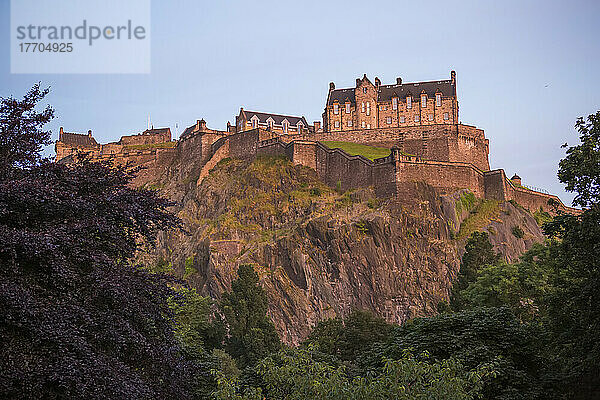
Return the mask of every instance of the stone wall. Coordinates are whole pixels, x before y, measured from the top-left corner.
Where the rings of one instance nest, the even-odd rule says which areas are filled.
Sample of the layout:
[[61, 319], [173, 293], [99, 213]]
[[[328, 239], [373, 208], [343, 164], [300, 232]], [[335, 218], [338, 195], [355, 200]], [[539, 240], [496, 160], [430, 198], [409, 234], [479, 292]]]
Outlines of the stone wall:
[[164, 132], [150, 133], [143, 133], [132, 135], [122, 136], [119, 143], [123, 145], [143, 145], [152, 144], [163, 143], [171, 141], [171, 134], [169, 130]]
[[460, 124], [454, 125], [439, 124], [434, 125], [398, 128], [360, 129], [349, 131], [312, 133], [303, 135], [287, 135], [281, 138], [286, 141], [300, 140], [319, 141], [340, 141], [358, 143], [374, 146], [391, 148], [395, 147], [406, 153], [415, 155], [428, 160], [471, 163], [484, 171], [489, 170], [488, 156], [489, 152], [489, 143], [484, 135], [484, 131], [472, 126]]

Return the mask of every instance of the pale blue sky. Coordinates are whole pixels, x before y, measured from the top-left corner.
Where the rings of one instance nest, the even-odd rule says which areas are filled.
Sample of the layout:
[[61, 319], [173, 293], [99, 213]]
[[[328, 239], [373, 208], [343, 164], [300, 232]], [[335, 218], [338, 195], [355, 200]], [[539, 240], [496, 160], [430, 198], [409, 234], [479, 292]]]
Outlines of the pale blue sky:
[[50, 125], [56, 138], [59, 125], [68, 131], [83, 132], [92, 129], [97, 140], [105, 142], [145, 129], [149, 113], [155, 126], [179, 127], [176, 135], [197, 119], [204, 118], [210, 127], [224, 129], [228, 120], [233, 122], [240, 106], [250, 109], [304, 115], [309, 121], [320, 120], [330, 80], [338, 87], [350, 86], [365, 72], [371, 79], [377, 76], [385, 83], [392, 83], [398, 75], [406, 82], [449, 78], [450, 70], [457, 70], [457, 76], [461, 121], [483, 128], [490, 141], [490, 160], [492, 168], [504, 168], [509, 176], [517, 171], [525, 184], [544, 188], [569, 202], [573, 196], [565, 193], [556, 176], [557, 165], [564, 152], [559, 145], [576, 141], [573, 125], [577, 116], [585, 116], [600, 109], [600, 89], [598, 79], [600, 68], [600, 1], [409, 1], [301, 1], [152, 1], [151, 28], [152, 73], [145, 75], [11, 75], [9, 59], [9, 0], [0, 0], [2, 20], [0, 42], [4, 56], [0, 62], [0, 96], [21, 95], [36, 81], [53, 88], [48, 101], [57, 109], [57, 119]]

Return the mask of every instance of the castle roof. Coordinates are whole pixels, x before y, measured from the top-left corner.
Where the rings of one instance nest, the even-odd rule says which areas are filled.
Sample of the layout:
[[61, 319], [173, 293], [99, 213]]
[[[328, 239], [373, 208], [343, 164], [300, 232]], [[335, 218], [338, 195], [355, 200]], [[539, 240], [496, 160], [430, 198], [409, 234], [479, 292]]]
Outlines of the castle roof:
[[60, 136], [59, 141], [65, 144], [73, 146], [86, 147], [95, 147], [99, 145], [94, 138], [90, 135], [86, 134], [81, 134], [65, 132], [61, 132]]
[[[378, 94], [378, 101], [390, 101], [393, 97], [404, 98], [410, 96], [417, 98], [424, 92], [428, 97], [433, 98], [436, 93], [441, 93], [445, 97], [456, 97], [456, 85], [452, 84], [452, 80], [441, 80], [439, 81], [432, 81], [409, 83], [385, 85], [379, 86], [377, 90]], [[327, 105], [331, 105], [336, 101], [341, 104], [348, 102], [355, 103], [355, 88], [346, 88], [342, 89], [335, 89], [330, 92]]]
[[143, 132], [142, 131], [142, 135], [162, 134], [166, 133], [170, 133], [170, 128], [166, 127], [168, 128], [156, 128], [148, 129]]
[[259, 123], [265, 123], [265, 125], [270, 117], [274, 122], [274, 124], [281, 125], [285, 119], [290, 125], [295, 126], [300, 122], [306, 127], [309, 125], [306, 120], [304, 116], [295, 116], [275, 114], [269, 113], [250, 111], [246, 110], [241, 110], [246, 120], [249, 121], [255, 116], [258, 118]]

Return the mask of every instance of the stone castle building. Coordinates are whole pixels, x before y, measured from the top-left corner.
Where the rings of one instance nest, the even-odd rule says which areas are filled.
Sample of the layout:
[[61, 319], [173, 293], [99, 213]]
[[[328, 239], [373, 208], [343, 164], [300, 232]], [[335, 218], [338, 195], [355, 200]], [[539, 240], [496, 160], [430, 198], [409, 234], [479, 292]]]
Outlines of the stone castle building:
[[[171, 141], [170, 128], [150, 129], [136, 135], [124, 136], [117, 142], [99, 145], [88, 131], [88, 135], [64, 132], [62, 128], [56, 146], [56, 160], [66, 160], [75, 153], [90, 153], [97, 159], [112, 159], [121, 164], [127, 163], [148, 166], [144, 179], [167, 169], [178, 156], [194, 160], [201, 170], [198, 180], [199, 185], [220, 160], [230, 157], [249, 159], [260, 155], [275, 155], [289, 157], [293, 163], [313, 168], [325, 183], [344, 189], [372, 186], [379, 196], [403, 198], [413, 182], [423, 182], [437, 189], [442, 193], [452, 193], [465, 188], [482, 198], [516, 201], [533, 212], [542, 209], [549, 212], [556, 210], [556, 205], [569, 212], [578, 212], [566, 206], [555, 196], [525, 187], [518, 176], [508, 179], [502, 169], [490, 170], [489, 159], [489, 142], [483, 130], [476, 127], [459, 123], [456, 83], [456, 73], [452, 70], [449, 80], [407, 83], [398, 78], [396, 84], [382, 85], [377, 77], [373, 83], [365, 76], [356, 80], [355, 88], [337, 89], [331, 82], [323, 116], [323, 125], [319, 121], [310, 126], [305, 117], [250, 111], [241, 108], [233, 127], [228, 121], [226, 130], [209, 129], [203, 119], [186, 128], [176, 142]], [[340, 149], [332, 149], [322, 143], [330, 141], [356, 143], [390, 149], [390, 156], [374, 160], [348, 154]]]
[[402, 83], [402, 78], [397, 78], [396, 84], [382, 85], [380, 79], [376, 77], [373, 84], [365, 75], [357, 79], [355, 88], [336, 89], [335, 84], [331, 81], [323, 118], [324, 131], [351, 131], [380, 128], [424, 126], [443, 124], [458, 124], [458, 104], [456, 86], [456, 73], [452, 71], [450, 80], [408, 83]]
[[238, 116], [236, 116], [235, 132], [242, 132], [248, 130], [259, 128], [266, 129], [281, 134], [302, 134], [314, 131], [314, 127], [309, 125], [304, 116], [293, 116], [251, 111], [245, 110], [241, 108]]

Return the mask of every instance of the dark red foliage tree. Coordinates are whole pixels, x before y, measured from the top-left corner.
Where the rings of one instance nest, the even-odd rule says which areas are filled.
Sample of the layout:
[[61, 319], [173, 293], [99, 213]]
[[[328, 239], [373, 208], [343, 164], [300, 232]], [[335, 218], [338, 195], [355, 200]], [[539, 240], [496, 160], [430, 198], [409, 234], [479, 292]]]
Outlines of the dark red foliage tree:
[[[164, 275], [150, 275], [128, 261], [141, 244], [153, 242], [157, 230], [175, 227], [179, 221], [167, 212], [168, 202], [152, 192], [127, 187], [132, 174], [125, 170], [85, 161], [73, 166], [45, 163], [37, 165], [33, 154], [28, 151], [2, 165], [4, 176], [0, 181], [0, 398], [81, 398], [124, 399], [187, 398], [191, 368], [181, 357], [173, 334], [172, 315], [166, 301], [173, 294]], [[23, 136], [31, 138], [32, 130], [40, 130], [37, 124], [20, 124], [12, 118], [22, 118], [22, 113], [10, 111], [13, 100], [3, 99], [0, 114], [2, 134], [11, 132], [1, 140], [10, 148], [28, 148], [10, 142], [19, 140], [11, 129], [24, 129]]]

